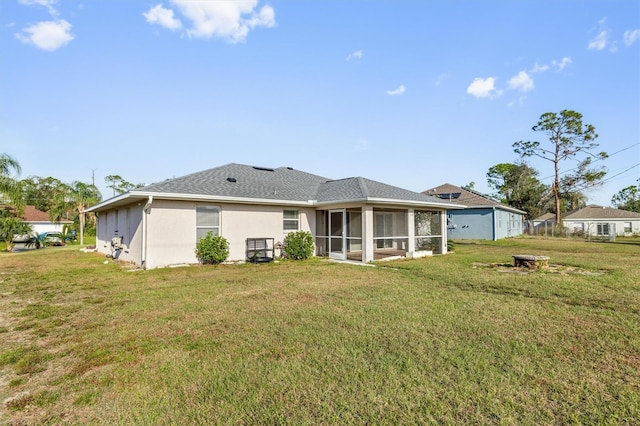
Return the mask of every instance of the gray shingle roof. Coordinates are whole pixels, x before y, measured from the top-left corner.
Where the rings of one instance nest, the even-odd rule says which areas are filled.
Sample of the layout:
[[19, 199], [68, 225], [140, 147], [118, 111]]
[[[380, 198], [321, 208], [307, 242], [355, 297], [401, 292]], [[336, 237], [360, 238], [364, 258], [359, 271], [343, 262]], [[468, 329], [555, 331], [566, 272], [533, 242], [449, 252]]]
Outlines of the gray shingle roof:
[[321, 203], [378, 199], [381, 200], [401, 200], [405, 202], [427, 203], [434, 204], [447, 204], [447, 200], [442, 200], [431, 196], [415, 192], [361, 177], [354, 177], [339, 180], [327, 181], [320, 186], [317, 197], [317, 201]]
[[194, 197], [222, 197], [236, 199], [244, 199], [246, 203], [255, 200], [267, 200], [308, 203], [310, 201], [324, 204], [357, 201], [379, 201], [421, 205], [427, 204], [432, 205], [452, 206], [448, 201], [360, 177], [334, 180], [285, 167], [271, 169], [233, 163], [229, 164], [138, 188], [120, 196], [90, 208], [95, 211], [116, 203], [123, 204], [130, 198], [143, 198], [150, 195], [158, 197], [170, 197], [176, 199]]
[[232, 163], [226, 165], [153, 184], [137, 189], [131, 192], [139, 192], [202, 195], [229, 197], [300, 201], [306, 201], [314, 199], [320, 184], [327, 181], [327, 178], [283, 167], [271, 169]]
[[563, 216], [563, 219], [571, 220], [582, 219], [640, 219], [640, 213], [633, 212], [609, 207], [605, 207], [597, 205], [589, 205], [583, 208], [570, 212]]

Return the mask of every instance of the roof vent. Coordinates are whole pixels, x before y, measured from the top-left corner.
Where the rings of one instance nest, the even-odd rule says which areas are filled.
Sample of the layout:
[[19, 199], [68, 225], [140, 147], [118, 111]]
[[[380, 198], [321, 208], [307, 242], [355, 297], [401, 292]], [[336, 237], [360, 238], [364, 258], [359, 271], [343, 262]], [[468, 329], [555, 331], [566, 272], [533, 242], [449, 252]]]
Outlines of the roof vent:
[[253, 169], [263, 171], [268, 171], [272, 172], [275, 170], [272, 168], [261, 167], [253, 166]]
[[285, 167], [289, 170], [295, 170], [291, 167]]
[[229, 177], [226, 179], [228, 182], [232, 182], [233, 183], [237, 182], [236, 178], [230, 177]]

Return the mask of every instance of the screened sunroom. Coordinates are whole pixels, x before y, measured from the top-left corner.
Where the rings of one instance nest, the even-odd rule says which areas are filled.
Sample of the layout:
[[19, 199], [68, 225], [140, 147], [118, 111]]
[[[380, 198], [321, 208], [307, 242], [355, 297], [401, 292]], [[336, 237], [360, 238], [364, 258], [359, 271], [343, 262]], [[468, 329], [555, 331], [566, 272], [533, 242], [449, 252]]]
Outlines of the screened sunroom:
[[443, 224], [444, 211], [407, 209], [398, 208], [363, 206], [364, 207], [321, 210], [316, 211], [316, 255], [335, 259], [367, 262], [394, 257], [417, 257], [429, 254], [438, 254], [446, 252]]

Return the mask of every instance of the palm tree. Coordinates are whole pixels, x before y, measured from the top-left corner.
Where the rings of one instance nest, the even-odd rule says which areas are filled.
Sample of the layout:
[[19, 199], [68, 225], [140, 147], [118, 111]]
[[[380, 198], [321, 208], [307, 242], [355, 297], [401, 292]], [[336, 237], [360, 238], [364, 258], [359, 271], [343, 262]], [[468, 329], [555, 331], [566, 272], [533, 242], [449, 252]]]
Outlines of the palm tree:
[[20, 186], [16, 180], [11, 177], [11, 173], [13, 170], [18, 176], [21, 172], [21, 167], [17, 160], [14, 159], [6, 153], [0, 153], [0, 194], [4, 195], [14, 206], [17, 210], [21, 210], [24, 206]]
[[16, 174], [21, 174], [21, 169], [20, 164], [14, 159], [6, 153], [2, 153], [0, 156], [0, 176], [9, 176], [12, 170], [16, 172]]
[[70, 211], [74, 211], [78, 213], [79, 217], [80, 244], [84, 245], [85, 212], [86, 208], [101, 201], [102, 197], [98, 189], [95, 185], [78, 181], [74, 181], [69, 185], [63, 185], [63, 190], [56, 198], [54, 206], [50, 212], [50, 216], [54, 217], [54, 220], [58, 220], [66, 215]]

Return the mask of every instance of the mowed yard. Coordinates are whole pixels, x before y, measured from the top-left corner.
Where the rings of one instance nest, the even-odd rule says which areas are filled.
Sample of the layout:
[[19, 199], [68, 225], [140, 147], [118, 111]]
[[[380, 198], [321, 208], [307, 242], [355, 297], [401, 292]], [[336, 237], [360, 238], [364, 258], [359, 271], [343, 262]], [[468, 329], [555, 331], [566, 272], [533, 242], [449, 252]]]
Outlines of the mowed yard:
[[[640, 239], [605, 243], [521, 238], [495, 242], [457, 242], [454, 253], [445, 256], [380, 263], [371, 268], [318, 260], [257, 265], [194, 266], [134, 272], [99, 255], [82, 253], [74, 246], [0, 255], [0, 424], [479, 424], [640, 424]], [[525, 272], [509, 267], [513, 254], [547, 255], [555, 266], [546, 271]]]

